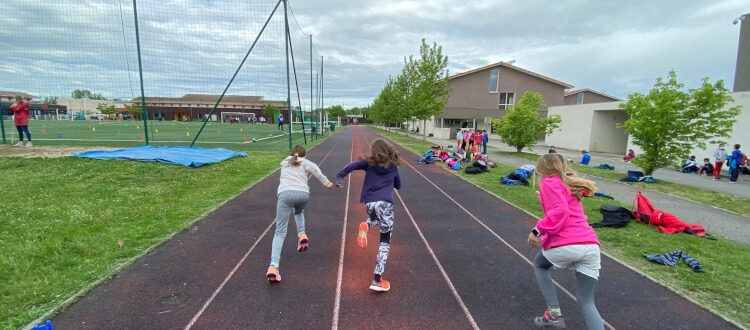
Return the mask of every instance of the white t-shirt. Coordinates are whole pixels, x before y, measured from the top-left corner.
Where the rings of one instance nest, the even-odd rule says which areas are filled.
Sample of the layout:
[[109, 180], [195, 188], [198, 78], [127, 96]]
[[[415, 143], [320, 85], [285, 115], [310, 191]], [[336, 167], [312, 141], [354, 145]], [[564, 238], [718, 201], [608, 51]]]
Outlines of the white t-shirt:
[[308, 178], [308, 173], [312, 174], [315, 177], [324, 185], [326, 185], [330, 182], [322, 173], [317, 165], [313, 162], [301, 157], [298, 157], [298, 162], [302, 164], [298, 166], [292, 166], [290, 163], [292, 156], [288, 156], [280, 163], [281, 167], [280, 183], [278, 187], [277, 194], [283, 191], [288, 190], [300, 191], [309, 193]]

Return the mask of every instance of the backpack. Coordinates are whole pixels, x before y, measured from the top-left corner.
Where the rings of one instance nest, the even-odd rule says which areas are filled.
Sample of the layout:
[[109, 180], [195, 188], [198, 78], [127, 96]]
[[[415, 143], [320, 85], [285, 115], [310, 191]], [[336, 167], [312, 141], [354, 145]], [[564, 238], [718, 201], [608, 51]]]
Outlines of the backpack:
[[480, 168], [482, 172], [489, 172], [489, 168], [486, 162], [482, 160], [477, 160], [473, 162], [472, 167], [476, 167]]
[[634, 217], [633, 213], [629, 210], [625, 208], [615, 205], [605, 204], [600, 207], [599, 211], [602, 213], [603, 219], [601, 222], [591, 224], [591, 226], [596, 228], [601, 227], [613, 227], [617, 228], [626, 226]]
[[478, 174], [483, 172], [481, 168], [474, 166], [470, 166], [465, 168], [465, 173], [470, 174]]
[[614, 170], [615, 168], [615, 167], [608, 164], [601, 164], [594, 168], [610, 170]]

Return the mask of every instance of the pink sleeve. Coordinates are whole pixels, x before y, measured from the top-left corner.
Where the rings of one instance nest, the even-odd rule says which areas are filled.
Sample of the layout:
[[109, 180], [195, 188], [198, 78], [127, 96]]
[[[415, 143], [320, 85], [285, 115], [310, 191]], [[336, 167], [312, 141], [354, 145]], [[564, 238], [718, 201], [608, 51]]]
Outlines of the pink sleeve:
[[568, 190], [562, 184], [554, 182], [550, 182], [543, 180], [540, 185], [540, 199], [541, 199], [545, 216], [537, 222], [536, 227], [541, 234], [554, 233], [560, 231], [570, 215], [570, 211], [567, 199]]

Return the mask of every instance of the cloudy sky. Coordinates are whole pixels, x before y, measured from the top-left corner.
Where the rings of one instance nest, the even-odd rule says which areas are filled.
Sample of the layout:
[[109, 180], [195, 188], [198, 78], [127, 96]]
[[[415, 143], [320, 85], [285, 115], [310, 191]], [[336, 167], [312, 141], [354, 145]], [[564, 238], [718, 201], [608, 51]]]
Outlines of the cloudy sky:
[[[731, 90], [740, 28], [731, 20], [750, 11], [747, 1], [632, 1], [627, 3], [604, 1], [504, 1], [484, 0], [462, 1], [390, 1], [288, 0], [293, 13], [290, 23], [302, 105], [309, 108], [311, 93], [316, 104], [320, 59], [322, 55], [326, 105], [365, 106], [375, 98], [389, 75], [399, 74], [404, 56], [416, 53], [421, 38], [438, 43], [449, 57], [449, 70], [453, 74], [495, 62], [516, 60], [515, 65], [571, 84], [578, 88], [591, 88], [625, 99], [629, 93], [648, 91], [657, 76], [665, 76], [672, 68], [689, 88], [698, 84], [701, 78], [724, 79]], [[0, 10], [7, 14], [0, 18], [0, 90], [19, 90], [42, 96], [67, 96], [73, 88], [86, 88], [109, 97], [131, 98], [140, 95], [131, 0], [70, 0], [48, 1], [2, 0]], [[179, 96], [186, 93], [221, 93], [277, 1], [213, 0], [140, 0], [138, 6], [146, 96]], [[232, 94], [264, 95], [268, 99], [285, 99], [286, 91], [282, 11], [277, 11], [228, 92]], [[308, 33], [313, 35], [312, 63]], [[313, 88], [309, 87], [312, 64]], [[296, 99], [294, 81], [292, 99]]]

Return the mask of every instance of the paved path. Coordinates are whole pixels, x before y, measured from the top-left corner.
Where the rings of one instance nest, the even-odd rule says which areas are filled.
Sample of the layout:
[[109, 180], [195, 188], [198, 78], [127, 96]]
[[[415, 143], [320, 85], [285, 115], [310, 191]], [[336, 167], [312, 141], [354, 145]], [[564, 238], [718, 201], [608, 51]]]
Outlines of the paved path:
[[[393, 328], [470, 329], [533, 329], [532, 319], [545, 308], [529, 261], [537, 251], [526, 244], [527, 232], [536, 219], [439, 167], [421, 167], [419, 173], [415, 168], [415, 155], [400, 147], [408, 163], [400, 168], [404, 187], [396, 193], [394, 230], [391, 252], [384, 277], [393, 283], [390, 293], [373, 293], [367, 287], [372, 275], [377, 248], [375, 232], [367, 249], [358, 248], [355, 241], [358, 223], [365, 218], [363, 206], [358, 201], [364, 173], [353, 172], [344, 188], [328, 191], [311, 181], [312, 198], [305, 211], [311, 250], [296, 254], [294, 238], [287, 238], [280, 266], [283, 282], [270, 285], [264, 276], [269, 261], [278, 173], [268, 177], [87, 294], [52, 320], [57, 329], [122, 328], [145, 329], [195, 328], [200, 329], [250, 328], [377, 329]], [[597, 290], [597, 305], [609, 328], [633, 329], [736, 328], [731, 324], [603, 255], [601, 277]], [[351, 160], [365, 154], [376, 133], [364, 127], [346, 127], [308, 153], [329, 178]], [[560, 292], [561, 304], [571, 330], [585, 327], [573, 297], [574, 272], [562, 269], [553, 275], [565, 292]]]
[[[744, 216], [722, 209], [707, 206], [703, 204], [667, 194], [641, 188], [602, 178], [587, 176], [587, 178], [595, 181], [600, 191], [612, 196], [621, 203], [632, 204], [638, 189], [659, 209], [674, 214], [685, 222], [703, 225], [709, 233], [715, 234], [744, 245], [750, 245], [750, 217]], [[663, 169], [657, 171], [656, 175], [661, 179], [685, 184], [705, 182], [713, 187], [730, 188], [739, 188], [750, 191], [749, 187], [741, 183], [731, 185], [727, 183], [713, 181], [708, 177], [703, 177], [682, 173], [675, 170]], [[509, 156], [499, 152], [504, 151], [515, 151], [515, 149], [495, 141], [490, 149], [488, 146], [488, 154], [491, 159], [510, 166], [517, 167], [526, 164], [533, 164], [530, 160]], [[608, 163], [625, 172], [629, 169], [636, 170], [634, 165], [613, 159], [609, 158], [599, 158], [593, 155], [591, 164]], [[427, 138], [431, 143], [446, 145], [452, 141], [431, 138]], [[571, 151], [557, 150], [570, 159], [573, 155]], [[547, 147], [536, 147], [538, 153], [542, 148], [546, 153]], [[672, 177], [683, 181], [676, 180], [672, 181]], [[750, 176], [744, 176], [745, 180]]]

